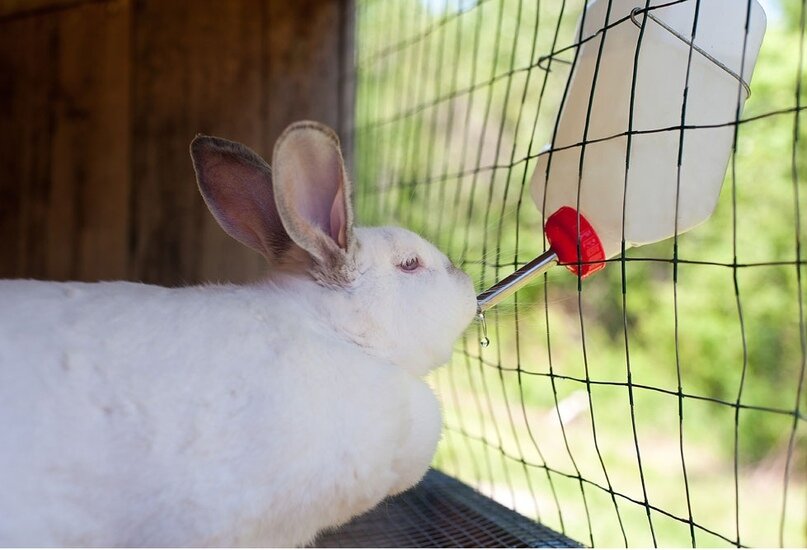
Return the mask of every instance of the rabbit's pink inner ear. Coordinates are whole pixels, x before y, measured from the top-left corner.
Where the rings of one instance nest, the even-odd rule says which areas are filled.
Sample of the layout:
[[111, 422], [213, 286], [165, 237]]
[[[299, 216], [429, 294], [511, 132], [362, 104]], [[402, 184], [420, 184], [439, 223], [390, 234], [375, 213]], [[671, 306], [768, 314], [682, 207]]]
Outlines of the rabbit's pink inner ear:
[[338, 213], [340, 209], [338, 197], [342, 187], [342, 174], [335, 152], [324, 149], [313, 148], [309, 151], [300, 151], [301, 155], [294, 157], [294, 181], [291, 191], [293, 198], [293, 206], [305, 222], [317, 228], [336, 241], [335, 235], [332, 229], [334, 213]]
[[343, 184], [341, 185], [336, 194], [333, 201], [330, 214], [330, 235], [340, 248], [347, 251], [347, 221], [345, 197]]
[[213, 165], [210, 171], [210, 179], [206, 195], [210, 209], [222, 227], [232, 236], [244, 244], [262, 253], [267, 252], [268, 244], [265, 236], [272, 231], [272, 218], [277, 218], [273, 205], [273, 200], [270, 184], [236, 162], [223, 161]]
[[283, 191], [284, 201], [279, 201], [282, 216], [287, 216], [287, 228], [297, 243], [316, 257], [322, 257], [323, 250], [318, 250], [316, 232], [346, 252], [349, 243], [350, 217], [346, 177], [338, 143], [330, 131], [314, 123], [299, 123], [291, 126], [279, 139], [275, 151], [274, 166], [278, 189]]
[[278, 214], [273, 193], [270, 169], [260, 157], [244, 146], [217, 138], [199, 137], [192, 143], [192, 154], [200, 191], [211, 212], [222, 227], [229, 235], [270, 259], [275, 258], [284, 252], [291, 243]]

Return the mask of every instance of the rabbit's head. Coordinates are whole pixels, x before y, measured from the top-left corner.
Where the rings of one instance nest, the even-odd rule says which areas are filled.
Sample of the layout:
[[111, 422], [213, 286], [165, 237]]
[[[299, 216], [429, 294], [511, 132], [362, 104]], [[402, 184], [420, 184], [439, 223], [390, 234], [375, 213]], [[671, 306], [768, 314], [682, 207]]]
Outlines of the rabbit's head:
[[346, 175], [337, 137], [331, 129], [314, 122], [298, 122], [288, 127], [275, 144], [272, 170], [257, 154], [241, 144], [214, 137], [196, 136], [190, 148], [201, 194], [216, 219], [229, 235], [262, 254], [270, 264], [270, 277], [280, 281], [307, 281], [316, 285], [317, 299], [325, 316], [343, 335], [369, 353], [390, 361], [418, 375], [448, 360], [454, 343], [476, 312], [476, 299], [469, 276], [453, 266], [446, 256], [425, 240], [410, 231], [391, 227], [354, 229], [351, 202], [351, 185]]

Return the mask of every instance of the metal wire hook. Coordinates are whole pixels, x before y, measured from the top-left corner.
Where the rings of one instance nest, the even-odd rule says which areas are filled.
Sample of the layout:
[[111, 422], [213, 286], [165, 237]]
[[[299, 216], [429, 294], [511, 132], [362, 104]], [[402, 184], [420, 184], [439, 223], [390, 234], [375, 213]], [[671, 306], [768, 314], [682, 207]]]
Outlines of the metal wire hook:
[[656, 23], [671, 34], [686, 44], [741, 83], [747, 94], [747, 98], [751, 96], [751, 90], [749, 85], [743, 78], [710, 54], [692, 42], [652, 14], [649, 9], [637, 7], [631, 11], [630, 16], [631, 21], [639, 28], [643, 25], [638, 21], [636, 16], [644, 11], [644, 15]]

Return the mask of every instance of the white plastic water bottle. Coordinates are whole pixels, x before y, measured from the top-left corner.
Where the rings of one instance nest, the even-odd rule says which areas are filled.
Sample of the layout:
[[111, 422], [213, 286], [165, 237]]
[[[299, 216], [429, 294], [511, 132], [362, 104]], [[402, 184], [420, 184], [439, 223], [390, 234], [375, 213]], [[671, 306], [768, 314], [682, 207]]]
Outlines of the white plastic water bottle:
[[[748, 87], [766, 27], [766, 15], [756, 0], [688, 0], [672, 4], [667, 0], [652, 0], [647, 10], [645, 0], [592, 0], [582, 17], [582, 40], [552, 146], [553, 152], [540, 155], [531, 183], [533, 199], [548, 220], [547, 236], [554, 223], [566, 237], [566, 259], [559, 254], [561, 262], [602, 260], [620, 254], [623, 231], [623, 199], [626, 247], [656, 242], [690, 229], [708, 219], [716, 206], [732, 147], [735, 120], [749, 93]], [[579, 233], [578, 211], [599, 240], [601, 251], [590, 247], [577, 257]], [[683, 140], [679, 181], [678, 164], [684, 94], [687, 85]], [[644, 27], [634, 88], [634, 61], [642, 23]], [[630, 127], [633, 132], [626, 180], [627, 133]], [[697, 22], [688, 72], [688, 61], [697, 7]], [[600, 45], [604, 39], [598, 69], [595, 73]], [[596, 264], [583, 275], [596, 270]]]

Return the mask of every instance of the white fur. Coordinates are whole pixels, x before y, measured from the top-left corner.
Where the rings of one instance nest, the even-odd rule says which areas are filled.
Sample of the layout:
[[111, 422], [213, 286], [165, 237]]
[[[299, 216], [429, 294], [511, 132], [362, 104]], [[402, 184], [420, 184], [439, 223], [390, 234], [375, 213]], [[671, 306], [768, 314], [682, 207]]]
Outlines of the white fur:
[[[474, 315], [476, 302], [470, 280], [428, 243], [402, 228], [356, 229], [356, 277], [346, 288], [327, 288], [311, 277], [282, 272], [252, 286], [221, 285], [172, 289], [124, 282], [90, 284], [0, 280], [0, 546], [175, 546], [244, 545], [291, 546], [308, 543], [322, 528], [337, 525], [416, 483], [427, 470], [440, 434], [440, 412], [435, 396], [419, 377], [448, 359], [454, 341]], [[416, 253], [424, 265], [413, 274], [399, 269], [401, 259]]]
[[123, 282], [90, 284], [0, 280], [0, 546], [184, 546], [233, 545], [290, 546], [308, 543], [324, 528], [337, 525], [416, 483], [426, 471], [440, 435], [440, 405], [420, 376], [448, 359], [454, 341], [474, 315], [476, 304], [471, 281], [430, 244], [408, 231], [393, 228], [353, 229], [350, 188], [335, 133], [321, 125], [305, 121], [291, 125], [278, 139], [271, 168], [245, 145], [200, 135], [190, 145], [200, 191], [215, 217], [230, 235], [265, 255], [271, 267], [268, 279], [250, 286], [223, 285], [172, 289]]

